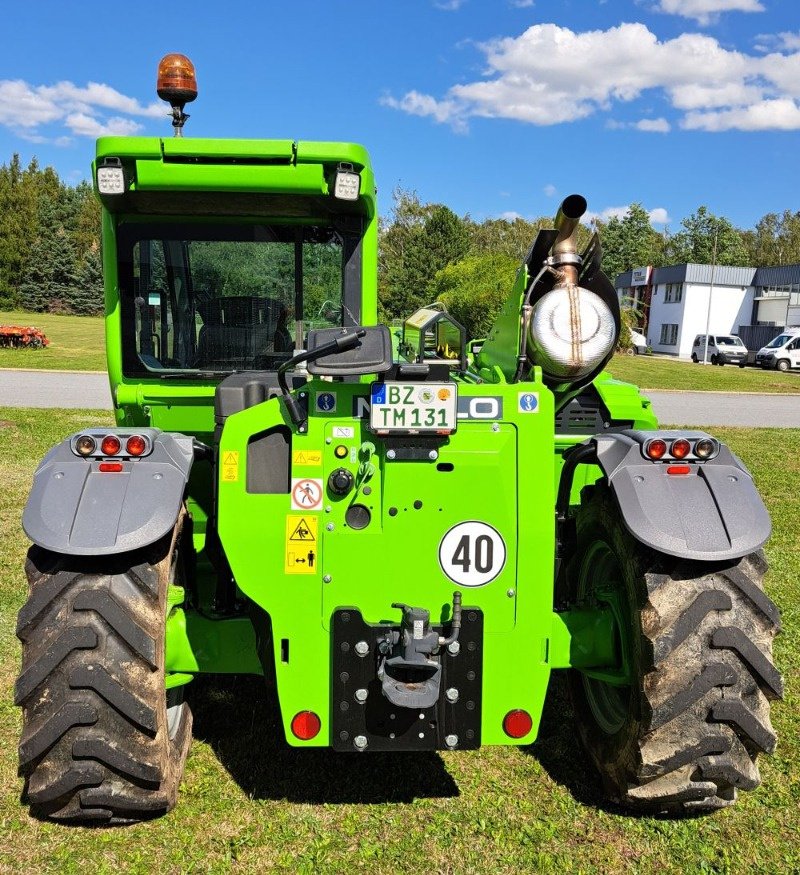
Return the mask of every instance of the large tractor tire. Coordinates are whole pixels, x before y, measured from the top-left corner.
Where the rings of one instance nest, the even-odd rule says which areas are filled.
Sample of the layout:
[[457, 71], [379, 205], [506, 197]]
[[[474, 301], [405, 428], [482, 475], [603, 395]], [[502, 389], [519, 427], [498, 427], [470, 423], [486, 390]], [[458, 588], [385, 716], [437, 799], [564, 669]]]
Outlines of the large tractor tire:
[[22, 670], [15, 687], [15, 702], [23, 707], [23, 729], [19, 750], [20, 774], [25, 777], [24, 797], [35, 816], [77, 823], [120, 824], [161, 816], [174, 806], [191, 738], [191, 711], [182, 700], [181, 689], [165, 692], [164, 651], [168, 585], [180, 583], [182, 519], [170, 535], [141, 550], [119, 555], [87, 558], [55, 554], [34, 546], [30, 549], [26, 566], [31, 595], [19, 614], [17, 633], [23, 644]]
[[761, 551], [738, 560], [713, 564], [670, 557], [642, 546], [627, 532], [609, 488], [602, 484], [587, 489], [577, 517], [577, 548], [568, 571], [572, 598], [580, 605], [610, 608], [616, 621], [621, 665], [616, 672], [570, 672], [570, 687], [579, 733], [612, 801], [630, 810], [674, 814], [706, 812], [732, 804], [739, 790], [753, 790], [760, 782], [756, 755], [773, 751], [777, 740], [770, 721], [770, 700], [782, 697], [783, 682], [772, 661], [772, 642], [780, 627], [778, 609], [763, 591], [762, 581], [767, 565]]

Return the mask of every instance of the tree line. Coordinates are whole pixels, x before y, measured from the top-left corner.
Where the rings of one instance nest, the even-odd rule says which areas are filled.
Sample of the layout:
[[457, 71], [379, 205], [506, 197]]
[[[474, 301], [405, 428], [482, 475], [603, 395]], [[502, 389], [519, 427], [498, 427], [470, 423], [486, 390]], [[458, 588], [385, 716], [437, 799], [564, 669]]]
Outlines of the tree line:
[[[515, 272], [539, 229], [552, 226], [552, 217], [474, 220], [468, 215], [460, 217], [444, 204], [422, 202], [414, 191], [396, 189], [390, 213], [381, 222], [379, 241], [379, 292], [381, 316], [386, 320], [402, 318], [424, 304], [439, 300], [466, 326], [470, 337], [483, 337], [510, 288]], [[30, 311], [87, 314], [103, 312], [103, 290], [100, 251], [100, 208], [88, 181], [71, 185], [60, 179], [54, 168], [40, 168], [35, 158], [25, 168], [16, 154], [0, 168], [0, 309], [18, 308]], [[604, 249], [603, 267], [610, 279], [638, 265], [660, 266], [687, 262], [710, 263], [716, 250], [716, 262], [722, 265], [757, 266], [800, 263], [800, 212], [768, 213], [751, 229], [738, 229], [725, 217], [713, 215], [704, 205], [682, 221], [675, 234], [655, 230], [643, 205], [634, 202], [623, 216], [579, 227], [579, 245], [585, 245], [596, 229]]]
[[61, 180], [53, 167], [41, 168], [35, 158], [26, 167], [22, 166], [19, 155], [14, 154], [8, 164], [0, 165], [0, 309], [21, 309], [37, 312], [69, 313], [92, 315], [103, 312], [103, 287], [100, 251], [100, 207], [88, 182], [71, 185]]

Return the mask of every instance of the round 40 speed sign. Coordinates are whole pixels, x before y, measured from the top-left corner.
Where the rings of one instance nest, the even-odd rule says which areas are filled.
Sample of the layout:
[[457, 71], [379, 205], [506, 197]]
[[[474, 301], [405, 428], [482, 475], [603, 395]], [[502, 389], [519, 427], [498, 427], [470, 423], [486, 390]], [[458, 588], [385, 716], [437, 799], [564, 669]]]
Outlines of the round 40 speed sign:
[[467, 521], [453, 526], [443, 537], [439, 546], [439, 563], [442, 570], [453, 582], [465, 587], [478, 587], [489, 583], [499, 575], [505, 565], [506, 557], [506, 547], [502, 537], [491, 525], [477, 521]]

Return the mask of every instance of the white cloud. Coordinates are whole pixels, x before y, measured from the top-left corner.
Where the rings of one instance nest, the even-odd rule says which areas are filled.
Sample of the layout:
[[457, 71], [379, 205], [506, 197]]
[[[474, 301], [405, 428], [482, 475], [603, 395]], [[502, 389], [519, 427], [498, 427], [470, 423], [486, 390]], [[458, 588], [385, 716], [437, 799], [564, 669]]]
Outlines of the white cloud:
[[800, 50], [800, 32], [782, 32], [777, 34], [761, 34], [755, 37], [755, 47], [757, 51], [767, 52], [772, 51], [782, 51], [795, 52]]
[[[623, 219], [629, 213], [629, 206], [615, 206], [608, 207], [599, 212], [587, 212], [582, 219], [583, 223], [589, 225], [598, 220], [606, 223], [611, 218]], [[670, 220], [667, 210], [664, 208], [655, 208], [648, 211], [648, 217], [651, 224], [668, 224]]]
[[557, 193], [557, 189], [555, 185], [551, 184], [546, 184], [543, 189], [543, 193], [548, 197], [554, 197]]
[[[502, 38], [478, 46], [488, 61], [483, 79], [452, 86], [441, 99], [414, 89], [401, 98], [384, 96], [383, 104], [463, 130], [471, 117], [511, 119], [543, 126], [573, 121], [611, 110], [615, 105], [632, 103], [646, 92], [658, 92], [679, 114], [680, 127], [698, 127], [698, 115], [713, 114], [717, 120], [705, 129], [783, 129], [794, 114], [788, 104], [775, 116], [779, 104], [786, 100], [800, 113], [800, 51], [757, 56], [725, 48], [716, 39], [699, 33], [686, 33], [662, 42], [642, 23], [627, 23], [605, 30], [578, 33], [551, 23], [531, 26], [519, 36]], [[612, 126], [664, 132], [672, 125], [665, 119], [632, 123], [613, 122]]]
[[535, 4], [535, 0], [511, 0], [510, 5], [513, 7], [520, 9], [532, 8]]
[[[11, 129], [23, 138], [35, 142], [43, 142], [53, 138], [40, 131], [44, 127], [57, 124], [73, 135], [93, 137], [109, 134], [131, 134], [141, 129], [142, 125], [126, 116], [146, 118], [166, 115], [165, 105], [158, 103], [144, 105], [105, 84], [90, 82], [82, 87], [66, 80], [52, 85], [32, 85], [22, 80], [0, 80], [0, 124]], [[60, 136], [54, 135], [56, 144], [64, 145], [68, 140], [62, 131]], [[108, 118], [107, 112], [117, 113]]]
[[467, 0], [438, 0], [434, 4], [435, 7], [443, 11], [457, 11]]
[[664, 118], [658, 118], [656, 119], [642, 119], [635, 123], [634, 127], [638, 130], [645, 132], [666, 133], [670, 131], [671, 127], [668, 121]]
[[707, 25], [716, 19], [721, 13], [734, 11], [752, 13], [765, 11], [763, 4], [758, 0], [659, 0], [657, 11], [693, 19], [703, 26]]
[[800, 129], [800, 107], [793, 99], [778, 99], [761, 102], [748, 107], [742, 107], [715, 112], [689, 112], [682, 123], [682, 128], [715, 132], [733, 129], [747, 131], [758, 131], [767, 129], [788, 131]]
[[523, 219], [523, 215], [518, 212], [514, 211], [506, 211], [499, 214], [498, 218], [512, 223], [519, 219]]

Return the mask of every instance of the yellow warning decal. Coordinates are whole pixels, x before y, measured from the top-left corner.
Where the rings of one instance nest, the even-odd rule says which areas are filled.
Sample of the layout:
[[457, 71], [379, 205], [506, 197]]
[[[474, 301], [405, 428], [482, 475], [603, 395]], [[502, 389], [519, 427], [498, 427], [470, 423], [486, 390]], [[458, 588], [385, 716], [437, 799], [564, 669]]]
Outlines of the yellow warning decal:
[[234, 482], [238, 481], [239, 467], [239, 451], [227, 451], [223, 453], [222, 464], [222, 474], [221, 478], [223, 482]]
[[285, 557], [285, 574], [313, 574], [317, 573], [318, 557], [318, 517], [310, 515], [290, 514], [286, 517]]
[[322, 464], [322, 451], [318, 450], [302, 450], [293, 452], [292, 459], [294, 467], [303, 465], [312, 466], [318, 466]]

